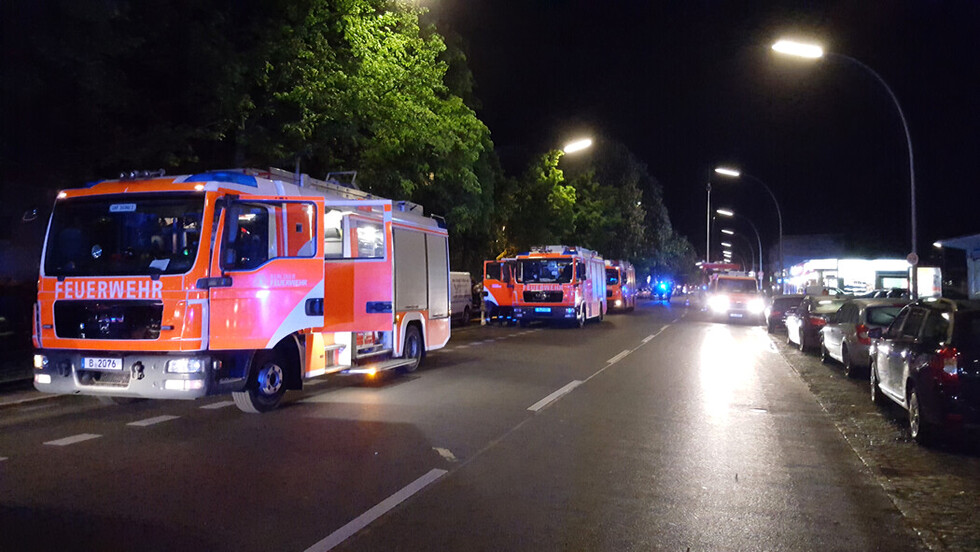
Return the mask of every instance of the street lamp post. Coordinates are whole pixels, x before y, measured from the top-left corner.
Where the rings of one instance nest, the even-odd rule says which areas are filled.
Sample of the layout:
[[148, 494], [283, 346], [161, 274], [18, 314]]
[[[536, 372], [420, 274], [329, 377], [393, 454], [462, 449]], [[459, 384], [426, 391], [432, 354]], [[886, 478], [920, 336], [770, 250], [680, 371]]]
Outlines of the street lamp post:
[[706, 186], [707, 198], [706, 227], [706, 245], [705, 264], [710, 263], [710, 233], [711, 211], [710, 199], [711, 195], [711, 186], [710, 179]]
[[[769, 186], [759, 178], [732, 168], [718, 167], [715, 172], [724, 176], [735, 178], [745, 177], [754, 181], [762, 186], [769, 194], [776, 208], [778, 223], [778, 248], [779, 266], [778, 277], [781, 281], [783, 277], [784, 264], [783, 263], [783, 220], [779, 203]], [[780, 293], [783, 289], [783, 285], [780, 283]]]
[[918, 281], [917, 268], [918, 263], [917, 246], [917, 223], [916, 192], [913, 149], [907, 120], [895, 93], [883, 78], [870, 67], [857, 59], [843, 54], [825, 52], [819, 45], [802, 43], [789, 40], [779, 40], [771, 46], [773, 50], [782, 54], [809, 59], [817, 59], [825, 56], [831, 58], [844, 60], [852, 63], [870, 74], [884, 87], [897, 111], [902, 124], [907, 144], [909, 164], [910, 200], [911, 218], [911, 252], [908, 259], [912, 266], [911, 291], [912, 299], [916, 299], [918, 291], [917, 286]]

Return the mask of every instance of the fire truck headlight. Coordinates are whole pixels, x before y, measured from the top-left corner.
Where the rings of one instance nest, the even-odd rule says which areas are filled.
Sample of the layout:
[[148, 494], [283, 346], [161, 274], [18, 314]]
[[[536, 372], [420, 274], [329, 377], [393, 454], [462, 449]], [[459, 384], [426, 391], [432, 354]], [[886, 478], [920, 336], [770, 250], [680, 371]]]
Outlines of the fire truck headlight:
[[622, 305], [622, 301], [618, 299], [616, 300], [615, 301], [614, 306], [619, 307]]
[[756, 314], [764, 313], [765, 307], [764, 300], [760, 298], [756, 298], [749, 301], [748, 305], [748, 309], [751, 313]]
[[40, 384], [51, 384], [52, 379], [50, 374], [35, 374], [35, 383]]
[[49, 361], [45, 355], [35, 354], [33, 357], [33, 362], [34, 368], [39, 369], [44, 369], [48, 367]]
[[202, 361], [199, 359], [193, 359], [183, 358], [181, 359], [175, 359], [167, 361], [166, 371], [170, 373], [198, 373], [202, 371], [203, 365]]
[[718, 312], [725, 312], [728, 310], [730, 301], [726, 295], [714, 295], [709, 300], [709, 306], [713, 311]]

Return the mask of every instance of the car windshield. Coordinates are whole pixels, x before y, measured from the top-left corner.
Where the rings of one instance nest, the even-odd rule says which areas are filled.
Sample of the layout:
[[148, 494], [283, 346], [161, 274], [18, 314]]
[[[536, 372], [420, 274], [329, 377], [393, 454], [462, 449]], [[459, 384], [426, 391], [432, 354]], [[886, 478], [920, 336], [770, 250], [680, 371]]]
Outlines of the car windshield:
[[867, 324], [885, 327], [891, 324], [903, 307], [888, 306], [886, 307], [869, 307], [866, 311]]
[[167, 197], [155, 196], [125, 196], [82, 198], [58, 201], [54, 209], [45, 252], [44, 267], [47, 276], [78, 276], [180, 274], [190, 269], [197, 254], [201, 229], [204, 203], [202, 195], [176, 195]]
[[555, 259], [543, 259], [523, 260], [518, 263], [518, 268], [517, 281], [523, 283], [568, 283], [572, 282], [573, 263], [570, 258], [557, 258]]
[[607, 281], [607, 285], [615, 285], [619, 283], [619, 270], [615, 268], [607, 268], [606, 271]]
[[716, 291], [720, 292], [737, 293], [754, 293], [758, 290], [755, 280], [747, 279], [719, 278], [716, 283]]

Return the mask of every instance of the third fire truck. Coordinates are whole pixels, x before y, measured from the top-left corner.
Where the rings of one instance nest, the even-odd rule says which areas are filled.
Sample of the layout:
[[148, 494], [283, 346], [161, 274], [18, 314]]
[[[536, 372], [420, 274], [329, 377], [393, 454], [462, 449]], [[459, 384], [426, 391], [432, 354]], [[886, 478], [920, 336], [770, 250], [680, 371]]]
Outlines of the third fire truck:
[[636, 297], [636, 279], [634, 266], [627, 261], [622, 260], [616, 261], [606, 259], [607, 299], [609, 310], [625, 311], [630, 312], [635, 309]]

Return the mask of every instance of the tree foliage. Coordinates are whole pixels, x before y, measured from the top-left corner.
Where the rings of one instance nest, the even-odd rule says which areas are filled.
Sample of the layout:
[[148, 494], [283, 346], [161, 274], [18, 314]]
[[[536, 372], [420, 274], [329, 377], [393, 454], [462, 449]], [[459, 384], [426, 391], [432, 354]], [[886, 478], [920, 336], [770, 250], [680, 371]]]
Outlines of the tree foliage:
[[450, 230], [452, 262], [455, 267], [478, 271], [481, 260], [536, 244], [573, 243], [597, 249], [608, 258], [624, 258], [669, 270], [688, 254], [691, 247], [671, 229], [659, 184], [625, 147], [609, 141], [572, 163], [555, 150], [539, 156], [518, 178], [504, 176], [487, 128], [473, 111], [478, 105], [460, 37], [450, 33], [446, 39], [424, 19], [419, 3], [406, 0], [113, 0], [44, 0], [4, 4], [2, 22], [5, 57], [0, 78], [4, 118], [1, 159], [5, 190], [14, 184], [56, 188], [114, 175], [125, 169], [162, 167], [171, 172], [234, 166], [301, 166], [305, 172], [322, 177], [327, 171], [356, 170], [360, 187], [389, 198], [412, 200], [446, 217]]

